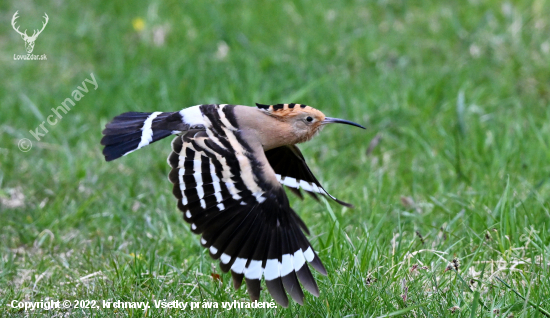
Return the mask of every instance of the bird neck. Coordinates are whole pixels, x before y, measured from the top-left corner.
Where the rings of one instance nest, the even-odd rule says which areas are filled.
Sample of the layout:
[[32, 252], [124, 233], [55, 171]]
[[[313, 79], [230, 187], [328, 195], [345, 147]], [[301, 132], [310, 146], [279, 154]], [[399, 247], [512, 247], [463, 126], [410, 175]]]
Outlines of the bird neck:
[[246, 139], [250, 142], [259, 142], [264, 150], [265, 151], [286, 145], [291, 145], [300, 142], [300, 138], [295, 134], [292, 126], [288, 123], [277, 119], [256, 108], [244, 106], [236, 106], [234, 109], [239, 127]]

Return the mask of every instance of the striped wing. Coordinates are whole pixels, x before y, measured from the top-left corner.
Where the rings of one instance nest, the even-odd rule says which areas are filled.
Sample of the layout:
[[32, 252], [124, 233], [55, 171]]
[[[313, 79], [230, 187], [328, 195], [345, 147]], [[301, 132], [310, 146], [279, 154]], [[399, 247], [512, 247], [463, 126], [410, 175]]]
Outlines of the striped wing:
[[298, 147], [293, 145], [276, 148], [266, 151], [265, 154], [270, 164], [274, 170], [280, 183], [284, 185], [301, 198], [303, 197], [298, 189], [302, 189], [317, 199], [316, 194], [326, 195], [338, 203], [348, 207], [354, 207], [350, 204], [342, 201], [333, 196], [324, 189], [308, 167], [302, 154]]
[[168, 160], [172, 168], [169, 177], [174, 184], [173, 194], [177, 197], [179, 209], [183, 211], [185, 221], [189, 222], [194, 233], [201, 235], [201, 245], [208, 249], [212, 258], [220, 260], [221, 269], [225, 272], [231, 270], [235, 288], [239, 288], [244, 277], [251, 300], [259, 299], [261, 278], [265, 279], [268, 291], [281, 306], [288, 306], [287, 291], [296, 302], [303, 304], [304, 295], [300, 287], [299, 280], [305, 289], [318, 296], [319, 290], [306, 262], [326, 276], [326, 270], [304, 234], [308, 232], [304, 223], [290, 207], [285, 193], [281, 186], [274, 187], [261, 178], [261, 164], [254, 158], [239, 134], [230, 106], [206, 105], [201, 109], [207, 124], [204, 131], [191, 131], [175, 138], [172, 144], [173, 151]]

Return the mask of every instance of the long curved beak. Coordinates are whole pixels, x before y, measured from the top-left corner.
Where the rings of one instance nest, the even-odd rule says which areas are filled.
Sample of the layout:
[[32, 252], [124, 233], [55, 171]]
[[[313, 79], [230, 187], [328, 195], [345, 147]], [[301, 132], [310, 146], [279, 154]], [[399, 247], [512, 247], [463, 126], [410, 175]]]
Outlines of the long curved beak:
[[361, 125], [354, 122], [342, 119], [337, 118], [325, 117], [324, 121], [322, 122], [323, 124], [336, 123], [346, 124], [358, 127], [363, 129], [367, 129], [365, 127]]

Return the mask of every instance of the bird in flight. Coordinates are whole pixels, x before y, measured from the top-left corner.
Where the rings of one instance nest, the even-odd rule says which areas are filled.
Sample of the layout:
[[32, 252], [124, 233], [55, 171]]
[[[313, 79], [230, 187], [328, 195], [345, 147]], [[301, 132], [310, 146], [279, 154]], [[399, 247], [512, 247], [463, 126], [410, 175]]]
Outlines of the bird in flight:
[[185, 221], [189, 223], [193, 233], [201, 235], [200, 244], [206, 248], [213, 259], [219, 260], [222, 271], [231, 273], [235, 289], [239, 289], [244, 278], [251, 300], [259, 300], [262, 276], [270, 294], [277, 303], [286, 308], [289, 304], [287, 292], [296, 303], [303, 305], [304, 294], [299, 284], [316, 297], [320, 292], [307, 263], [321, 274], [327, 275], [326, 269], [306, 237], [309, 232], [303, 221], [290, 206], [283, 185], [302, 198], [301, 189], [318, 199], [317, 195], [325, 195], [345, 206], [352, 206], [335, 198], [324, 189], [308, 167], [302, 154], [296, 144], [311, 140], [326, 124], [337, 123], [366, 128], [354, 122], [325, 116], [321, 111], [302, 104], [286, 104], [247, 106], [219, 104], [208, 104], [189, 107], [177, 112], [130, 112], [119, 115], [106, 125], [101, 142], [106, 161], [111, 161], [171, 135], [177, 135], [172, 142], [172, 152], [167, 159], [170, 166], [169, 180], [174, 184], [173, 191]]

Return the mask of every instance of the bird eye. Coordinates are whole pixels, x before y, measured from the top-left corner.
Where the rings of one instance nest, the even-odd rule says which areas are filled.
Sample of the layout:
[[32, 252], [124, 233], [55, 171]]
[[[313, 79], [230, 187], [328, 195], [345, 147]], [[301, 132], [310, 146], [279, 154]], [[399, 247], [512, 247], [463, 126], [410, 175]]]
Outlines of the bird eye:
[[309, 122], [312, 122], [313, 120], [314, 119], [310, 116], [309, 116], [305, 119]]

